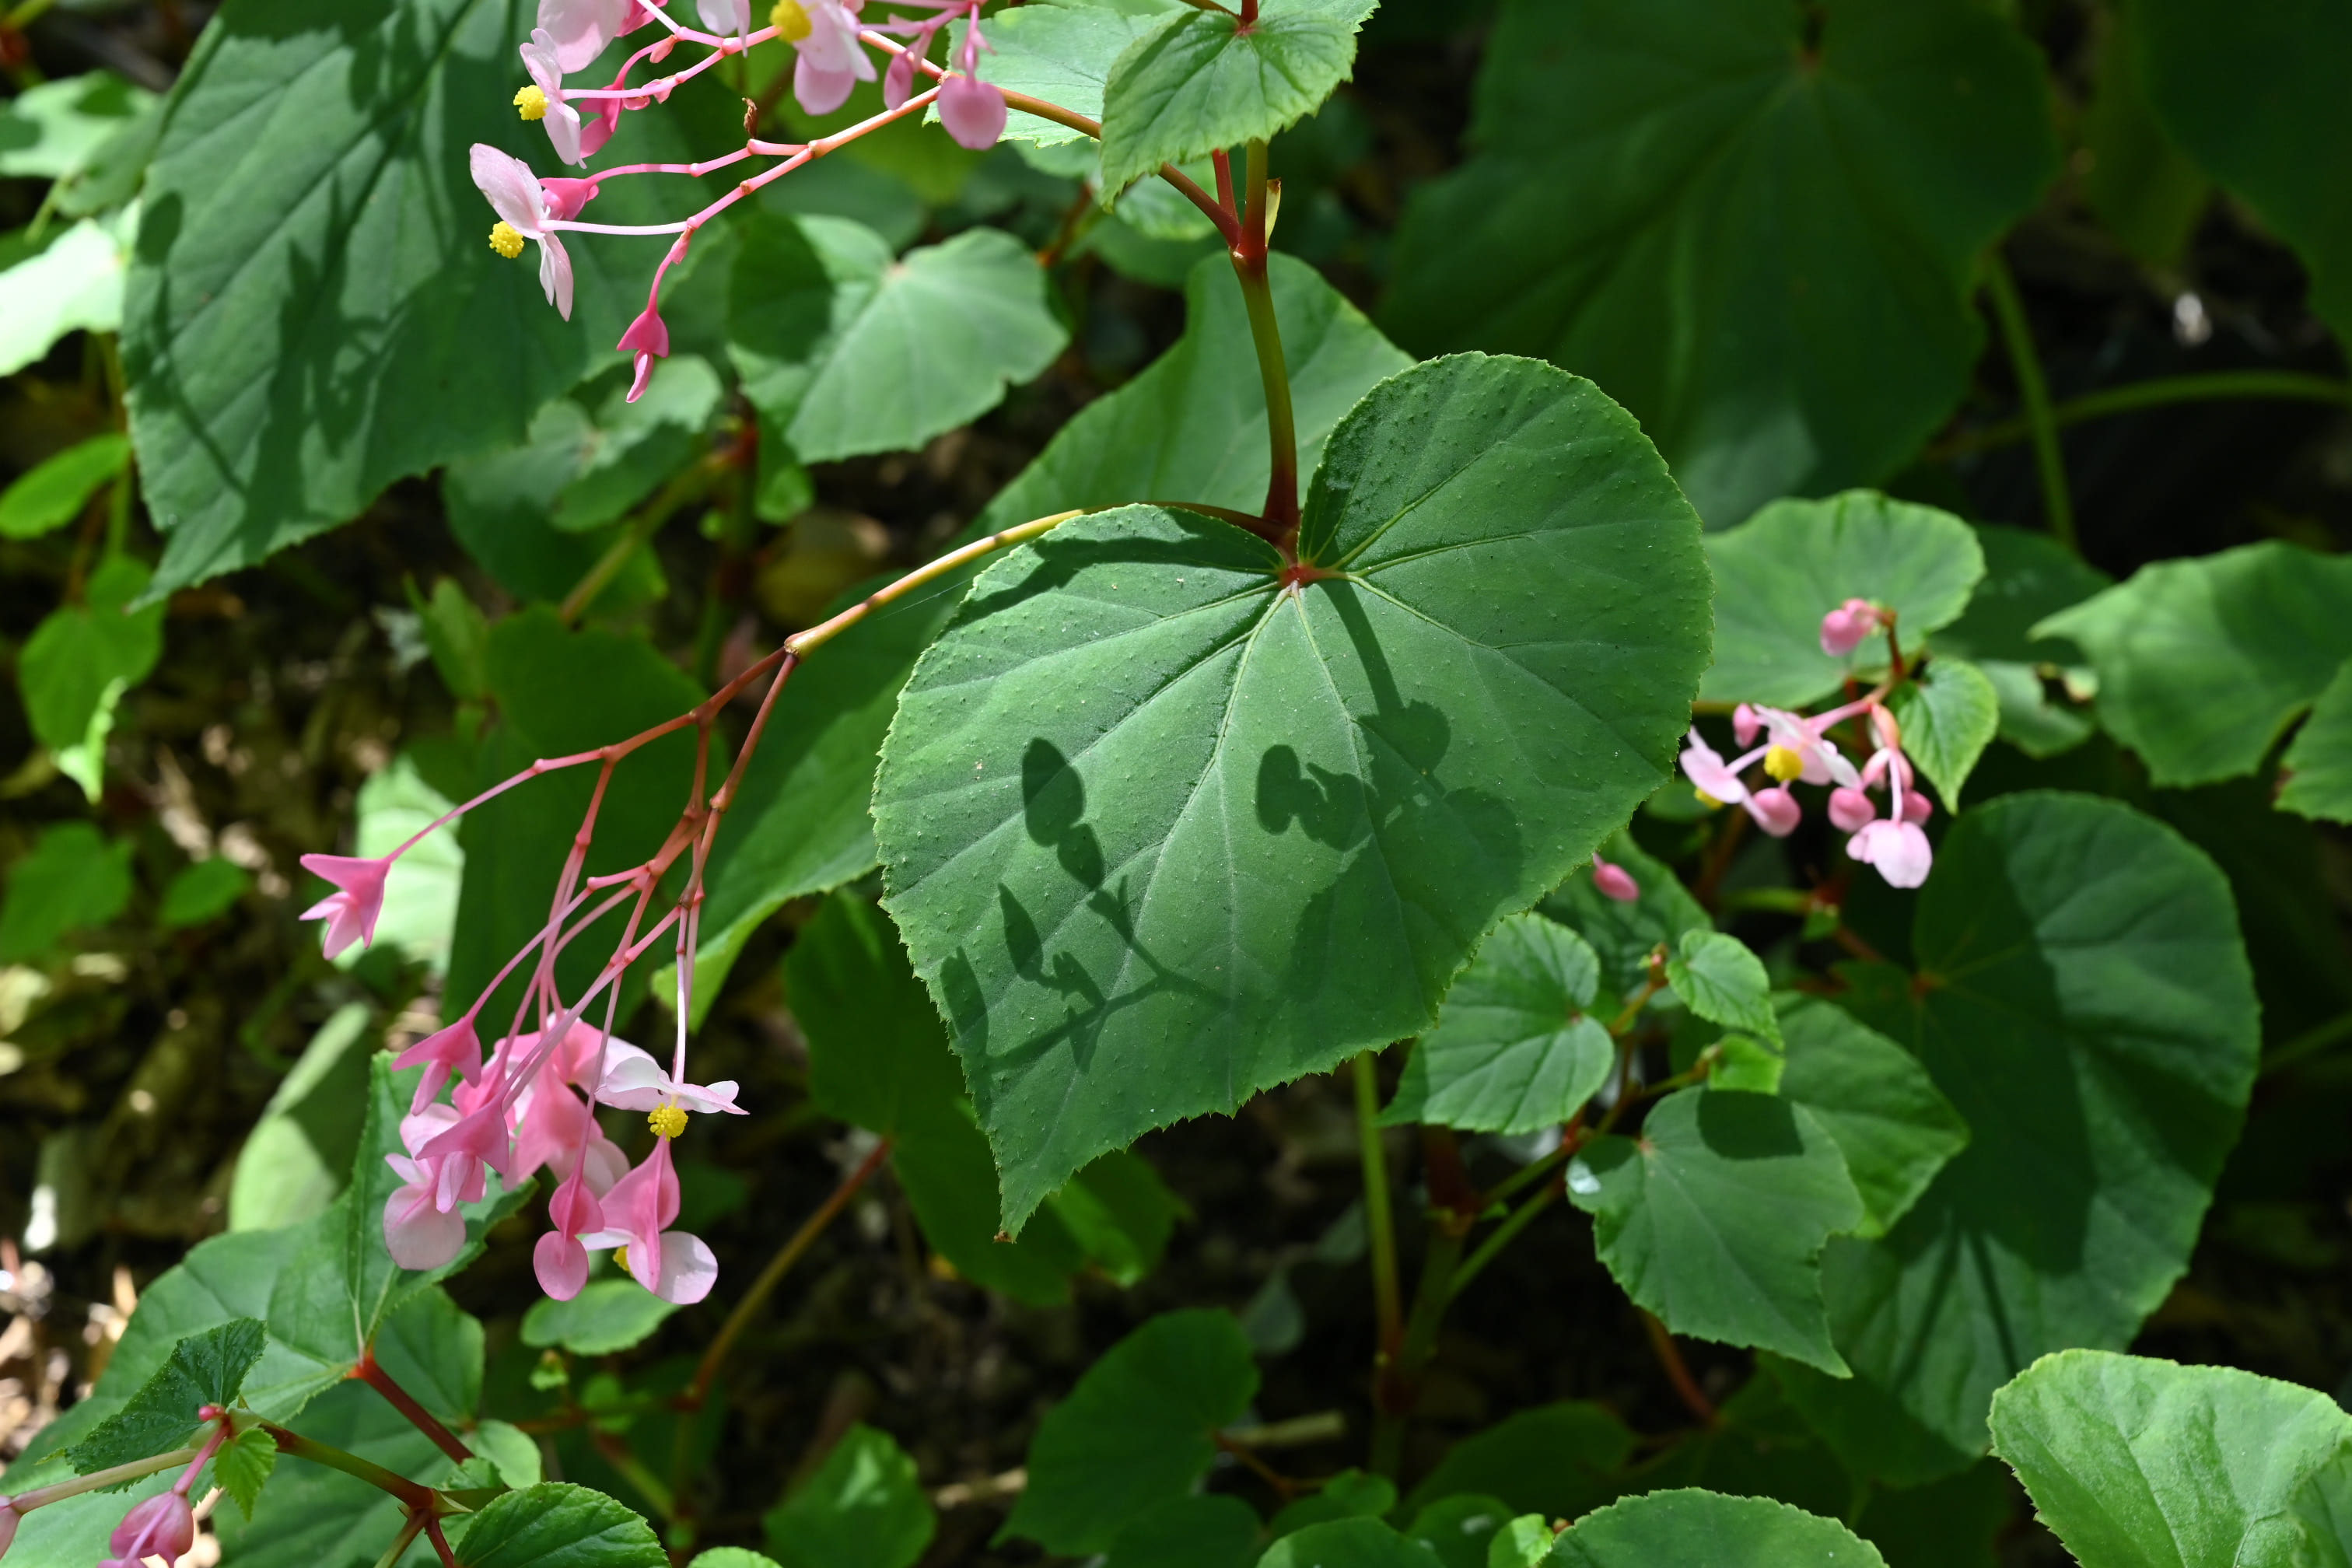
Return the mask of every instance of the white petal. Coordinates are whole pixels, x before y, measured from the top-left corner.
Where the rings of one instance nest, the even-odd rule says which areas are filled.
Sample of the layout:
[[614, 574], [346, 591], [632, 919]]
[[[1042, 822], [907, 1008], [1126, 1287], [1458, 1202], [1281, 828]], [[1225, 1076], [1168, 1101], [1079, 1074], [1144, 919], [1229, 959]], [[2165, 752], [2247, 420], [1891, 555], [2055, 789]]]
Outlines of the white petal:
[[[715, 1283], [718, 1270], [714, 1253], [699, 1237], [681, 1231], [668, 1231], [660, 1236], [656, 1275], [652, 1280], [639, 1279], [659, 1298], [677, 1305], [690, 1305], [704, 1300]], [[639, 1257], [634, 1250], [631, 1255], [632, 1274], [635, 1273]]]
[[528, 237], [536, 237], [541, 229], [546, 196], [536, 177], [522, 161], [488, 144], [475, 143], [469, 153], [471, 175], [499, 217]]

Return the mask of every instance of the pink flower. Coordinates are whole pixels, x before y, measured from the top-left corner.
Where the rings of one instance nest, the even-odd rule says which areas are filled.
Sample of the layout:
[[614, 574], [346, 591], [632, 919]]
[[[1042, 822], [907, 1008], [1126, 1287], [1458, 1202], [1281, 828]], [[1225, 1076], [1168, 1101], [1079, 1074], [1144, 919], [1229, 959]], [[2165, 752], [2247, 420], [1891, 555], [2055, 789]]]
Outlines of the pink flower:
[[600, 1232], [605, 1227], [602, 1205], [588, 1185], [585, 1163], [558, 1187], [549, 1204], [550, 1217], [554, 1228], [540, 1237], [534, 1247], [534, 1268], [542, 1289], [552, 1300], [568, 1300], [576, 1296], [585, 1282], [588, 1266], [587, 1252], [579, 1237]]
[[692, 1112], [746, 1114], [734, 1101], [738, 1087], [734, 1080], [721, 1080], [706, 1087], [672, 1079], [649, 1054], [634, 1046], [615, 1040], [608, 1049], [604, 1070], [594, 1094], [595, 1100], [617, 1109], [651, 1112], [664, 1105], [676, 1105]]
[[356, 942], [370, 946], [381, 912], [392, 856], [368, 859], [309, 853], [299, 858], [301, 867], [332, 884], [338, 890], [303, 912], [301, 920], [323, 919], [329, 921], [323, 942], [324, 955], [332, 960]]
[[[431, 1163], [438, 1174], [435, 1204], [446, 1213], [458, 1204], [478, 1202], [486, 1194], [486, 1169], [498, 1170], [504, 1178], [511, 1170], [512, 1151], [507, 1113], [495, 1098], [437, 1131], [415, 1152], [418, 1161]], [[439, 1107], [427, 1107], [427, 1114]]]
[[404, 1182], [387, 1200], [382, 1222], [387, 1251], [400, 1268], [419, 1271], [436, 1268], [451, 1261], [465, 1246], [466, 1229], [462, 1215], [436, 1206], [436, 1174], [432, 1170], [412, 1160], [388, 1154], [386, 1161]]
[[1903, 796], [1900, 806], [1901, 816], [1906, 821], [1916, 824], [1925, 824], [1932, 814], [1932, 806], [1925, 795], [1914, 788]]
[[1853, 835], [1876, 817], [1876, 805], [1858, 788], [1841, 786], [1831, 793], [1828, 804], [1828, 814], [1832, 824], [1841, 831]]
[[565, 163], [581, 164], [586, 160], [582, 145], [582, 119], [565, 100], [557, 41], [545, 28], [535, 29], [530, 41], [519, 47], [520, 52], [538, 93], [538, 101], [532, 101], [528, 92], [518, 101], [527, 118], [541, 118], [557, 157]]
[[1765, 725], [1765, 720], [1756, 708], [1743, 702], [1737, 706], [1732, 716], [1734, 733], [1738, 744], [1744, 748], [1752, 745]]
[[491, 233], [491, 246], [509, 259], [520, 254], [522, 241], [529, 240], [541, 247], [540, 278], [548, 300], [568, 320], [573, 300], [573, 272], [559, 236], [549, 226], [554, 220], [546, 191], [523, 162], [487, 144], [476, 143], [469, 153], [472, 177], [502, 221]]
[[1637, 880], [1621, 866], [1609, 862], [1596, 855], [1592, 863], [1594, 883], [1598, 890], [1614, 901], [1628, 903], [1636, 902], [1640, 896], [1640, 888]]
[[648, 383], [655, 359], [668, 357], [670, 335], [659, 313], [657, 303], [649, 302], [646, 308], [626, 329], [616, 345], [617, 351], [635, 353], [635, 363], [634, 377], [626, 401], [633, 404], [640, 399]]
[[652, 20], [637, 0], [539, 0], [534, 37], [542, 32], [551, 37], [557, 65], [566, 74], [586, 68], [613, 40]]
[[568, 221], [575, 217], [587, 203], [600, 194], [599, 178], [542, 177], [539, 181], [545, 197], [548, 216], [557, 221]]
[[845, 103], [859, 80], [876, 80], [876, 67], [858, 39], [858, 21], [839, 0], [804, 0], [802, 8], [810, 26], [806, 36], [793, 41], [796, 51], [794, 93], [803, 110], [813, 115], [828, 114]]
[[927, 34], [923, 39], [903, 50], [894, 58], [883, 75], [883, 96], [886, 108], [895, 110], [902, 106], [912, 94], [914, 79], [922, 46], [929, 41]]
[[1786, 787], [1773, 786], [1751, 794], [1744, 804], [1752, 818], [1769, 834], [1775, 837], [1785, 837], [1794, 831], [1801, 820], [1801, 807]]
[[982, 151], [993, 146], [1003, 134], [1008, 118], [1005, 101], [1002, 90], [969, 74], [955, 74], [943, 80], [938, 102], [940, 119], [953, 140], [969, 150]]
[[0, 1556], [4, 1556], [14, 1539], [22, 1516], [14, 1505], [13, 1499], [0, 1495]]
[[1875, 867], [1890, 886], [1907, 889], [1919, 887], [1927, 879], [1932, 861], [1932, 849], [1923, 830], [1915, 822], [1879, 820], [1866, 825], [1848, 841], [1847, 851], [1853, 858]]
[[1737, 766], [1727, 765], [1719, 754], [1706, 743], [1695, 728], [1687, 735], [1686, 747], [1678, 759], [1681, 769], [1696, 789], [1720, 804], [1736, 804], [1745, 801], [1748, 792], [1738, 777]]
[[667, 1228], [676, 1218], [679, 1208], [678, 1184], [672, 1166], [668, 1137], [658, 1137], [646, 1160], [622, 1178], [603, 1199], [604, 1228], [581, 1239], [587, 1249], [625, 1247], [627, 1271], [639, 1284], [665, 1300], [685, 1306], [703, 1300], [716, 1281], [716, 1258], [699, 1237]]
[[1802, 768], [1797, 776], [1808, 784], [1835, 783], [1852, 787], [1859, 782], [1856, 771], [1823, 732], [1828, 725], [1819, 719], [1809, 720], [1790, 711], [1759, 706], [1753, 710], [1754, 716], [1769, 732], [1771, 746], [1794, 752]]
[[420, 1112], [435, 1101], [454, 1071], [468, 1085], [479, 1081], [483, 1056], [471, 1013], [410, 1047], [394, 1060], [395, 1071], [423, 1064], [425, 1069], [412, 1100], [412, 1113]]
[[136, 1568], [147, 1557], [160, 1557], [171, 1564], [191, 1550], [194, 1538], [194, 1521], [192, 1506], [185, 1495], [174, 1489], [150, 1498], [133, 1507], [110, 1535], [109, 1544], [114, 1557], [110, 1562], [124, 1568]]
[[1842, 658], [1849, 655], [1882, 625], [1881, 613], [1867, 601], [1860, 598], [1851, 598], [1823, 616], [1820, 632], [1820, 643], [1823, 652], [1831, 657]]

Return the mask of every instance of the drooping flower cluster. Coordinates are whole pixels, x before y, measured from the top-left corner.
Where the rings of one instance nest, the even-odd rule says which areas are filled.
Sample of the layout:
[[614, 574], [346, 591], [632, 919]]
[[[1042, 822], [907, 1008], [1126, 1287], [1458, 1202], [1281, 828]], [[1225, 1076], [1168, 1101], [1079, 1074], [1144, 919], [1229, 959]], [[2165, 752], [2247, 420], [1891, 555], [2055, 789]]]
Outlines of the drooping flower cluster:
[[[1788, 837], [1802, 820], [1803, 809], [1790, 784], [1832, 785], [1825, 807], [1832, 824], [1849, 836], [1846, 847], [1851, 858], [1874, 867], [1892, 887], [1915, 888], [1924, 883], [1932, 864], [1932, 848], [1922, 826], [1933, 812], [1902, 749], [1900, 724], [1885, 701], [1895, 678], [1860, 698], [1812, 717], [1759, 704], [1741, 704], [1733, 711], [1733, 729], [1743, 753], [1727, 761], [1693, 728], [1679, 763], [1683, 773], [1709, 805], [1741, 806], [1768, 835]], [[1891, 627], [1891, 617], [1865, 600], [1851, 599], [1824, 616], [1819, 635], [1822, 650], [1837, 658], [1850, 653], [1881, 627]], [[1830, 734], [1838, 725], [1861, 719], [1870, 754], [1858, 768]], [[1752, 786], [1744, 775], [1759, 764], [1770, 782]], [[1883, 817], [1874, 793], [1888, 797]]]
[[[579, 178], [539, 177], [523, 161], [482, 143], [470, 149], [473, 178], [498, 216], [488, 241], [499, 257], [517, 258], [528, 242], [539, 246], [541, 281], [547, 299], [569, 320], [574, 279], [561, 236], [565, 231], [676, 237], [654, 278], [646, 306], [615, 345], [635, 359], [630, 402], [642, 397], [655, 363], [668, 354], [669, 335], [659, 309], [663, 279], [685, 257], [696, 232], [734, 204], [847, 141], [935, 103], [948, 133], [966, 148], [985, 149], [1001, 138], [1008, 117], [1005, 95], [976, 76], [980, 53], [988, 48], [980, 20], [982, 0], [888, 0], [919, 15], [885, 17], [868, 27], [860, 14], [868, 0], [775, 0], [765, 26], [753, 29], [753, 0], [695, 0], [705, 31], [682, 26], [654, 0], [539, 0], [535, 28], [519, 48], [529, 81], [512, 100], [522, 119], [542, 123], [558, 161], [583, 166], [615, 132], [623, 114], [667, 101], [676, 88], [722, 60], [778, 39], [794, 50], [793, 89], [803, 110], [817, 116], [840, 109], [861, 81], [877, 80], [876, 50], [892, 57], [882, 83], [885, 111], [836, 133], [804, 144], [761, 140], [751, 120], [740, 151], [697, 163], [641, 163], [610, 168]], [[701, 175], [756, 158], [777, 159], [691, 216], [674, 223], [637, 226], [584, 223], [578, 216], [608, 178], [646, 174]], [[652, 26], [662, 37], [628, 55], [608, 86], [569, 87], [565, 78], [592, 65], [613, 42]], [[663, 65], [682, 42], [709, 51], [683, 69], [632, 84], [640, 64]], [[926, 58], [936, 35], [953, 20], [965, 24], [950, 68]], [[915, 92], [919, 75], [933, 77], [938, 85]]]

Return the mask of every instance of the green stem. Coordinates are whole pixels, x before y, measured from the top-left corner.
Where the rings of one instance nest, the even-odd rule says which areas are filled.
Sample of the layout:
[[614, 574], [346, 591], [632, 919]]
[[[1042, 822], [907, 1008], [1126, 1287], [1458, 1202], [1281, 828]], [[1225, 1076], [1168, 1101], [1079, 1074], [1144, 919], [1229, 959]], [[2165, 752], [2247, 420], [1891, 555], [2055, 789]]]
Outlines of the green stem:
[[435, 1490], [351, 1453], [314, 1440], [271, 1422], [257, 1421], [250, 1424], [267, 1431], [275, 1441], [280, 1456], [290, 1456], [341, 1471], [394, 1496], [411, 1510], [432, 1510], [437, 1498]]
[[1390, 1185], [1378, 1120], [1377, 1052], [1364, 1051], [1353, 1059], [1353, 1077], [1367, 1226], [1378, 1330], [1375, 1374], [1394, 1352], [1402, 1332], [1401, 1289]]
[[629, 1448], [617, 1436], [594, 1430], [593, 1440], [600, 1455], [622, 1478], [637, 1489], [666, 1522], [675, 1517], [675, 1495]]
[[[2306, 401], [2342, 406], [2352, 405], [2352, 383], [2299, 372], [2245, 370], [2161, 377], [2086, 394], [2053, 405], [2052, 417], [2060, 429], [2119, 414], [2200, 401], [2260, 400]], [[2008, 446], [2032, 437], [2032, 422], [2021, 418], [1997, 423], [1979, 430], [1961, 433], [1932, 447], [1930, 456], [1948, 458]]]
[[1230, 254], [1243, 290], [1260, 371], [1269, 421], [1270, 476], [1264, 517], [1286, 552], [1296, 536], [1299, 517], [1297, 445], [1290, 387], [1267, 268], [1267, 147], [1264, 141], [1253, 141], [1248, 147], [1242, 235]]
[[1412, 1308], [1397, 1356], [1381, 1390], [1371, 1443], [1370, 1468], [1374, 1473], [1394, 1479], [1401, 1469], [1407, 1426], [1418, 1393], [1419, 1377], [1433, 1352], [1436, 1335], [1453, 1292], [1453, 1280], [1462, 1258], [1465, 1241], [1450, 1213], [1433, 1215], [1428, 1247]]
[[86, 1474], [18, 1494], [8, 1500], [15, 1512], [21, 1514], [76, 1496], [136, 1480], [166, 1469], [189, 1463], [200, 1451], [199, 1446], [192, 1445], [163, 1454]]
[[709, 460], [697, 463], [675, 477], [627, 523], [609, 549], [589, 569], [561, 603], [557, 614], [566, 626], [577, 621], [600, 593], [672, 515], [708, 489], [716, 470]]
[[2266, 1077], [2288, 1069], [2352, 1037], [2352, 1012], [2347, 1012], [2300, 1035], [2282, 1045], [2261, 1063], [2260, 1074]]
[[1559, 1183], [1548, 1185], [1503, 1220], [1455, 1271], [1449, 1288], [1449, 1299], [1459, 1295], [1478, 1274], [1531, 1223], [1562, 1196], [1563, 1190]]
[[2023, 303], [2004, 260], [1995, 253], [1988, 258], [1986, 275], [1987, 289], [2012, 364], [2030, 431], [2043, 496], [2045, 520], [2050, 532], [2071, 552], [2080, 553], [2056, 421]]

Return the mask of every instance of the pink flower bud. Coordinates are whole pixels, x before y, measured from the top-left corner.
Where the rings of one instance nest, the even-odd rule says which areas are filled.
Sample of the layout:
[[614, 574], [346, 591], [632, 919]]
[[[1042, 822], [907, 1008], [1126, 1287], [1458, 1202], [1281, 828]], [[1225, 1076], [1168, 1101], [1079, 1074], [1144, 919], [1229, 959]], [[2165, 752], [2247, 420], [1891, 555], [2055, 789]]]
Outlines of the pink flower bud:
[[395, 1071], [423, 1064], [425, 1069], [412, 1100], [412, 1116], [434, 1102], [454, 1071], [470, 1085], [479, 1080], [483, 1056], [471, 1013], [412, 1046], [394, 1059]]
[[1618, 902], [1628, 903], [1637, 901], [1640, 896], [1640, 888], [1637, 880], [1623, 868], [1595, 856], [1592, 864], [1595, 887], [1605, 896]]
[[1825, 615], [1821, 624], [1820, 642], [1824, 653], [1833, 658], [1845, 658], [1863, 643], [1880, 625], [1880, 614], [1867, 600], [1851, 598], [1840, 606]]
[[356, 942], [370, 946], [379, 919], [393, 856], [369, 859], [316, 854], [301, 856], [301, 867], [332, 884], [338, 890], [303, 912], [301, 920], [323, 919], [329, 921], [323, 942], [323, 954], [332, 960]]
[[586, 1281], [589, 1263], [586, 1249], [579, 1240], [560, 1232], [551, 1231], [540, 1237], [534, 1247], [533, 1260], [536, 1276], [545, 1294], [555, 1300], [567, 1301], [577, 1296]]
[[883, 94], [886, 109], [894, 110], [900, 108], [912, 94], [918, 56], [915, 49], [909, 47], [895, 57], [883, 77]]
[[1901, 816], [1906, 821], [1915, 824], [1925, 824], [1932, 814], [1932, 805], [1926, 796], [1916, 789], [1910, 789], [1903, 795]]
[[1859, 789], [1842, 787], [1832, 792], [1828, 803], [1828, 815], [1834, 826], [1851, 835], [1876, 817], [1875, 805]]
[[1776, 786], [1752, 793], [1745, 804], [1750, 815], [1760, 827], [1774, 837], [1785, 837], [1793, 831], [1801, 820], [1801, 808], [1793, 795], [1784, 787]]
[[549, 216], [561, 222], [574, 218], [587, 203], [599, 194], [599, 182], [594, 178], [577, 178], [541, 176], [540, 184], [547, 198]]
[[1735, 710], [1731, 720], [1737, 742], [1742, 749], [1751, 746], [1765, 726], [1766, 721], [1750, 704], [1741, 703]]
[[185, 1496], [173, 1489], [137, 1504], [112, 1532], [108, 1544], [118, 1559], [135, 1563], [154, 1555], [173, 1563], [192, 1548], [194, 1537], [194, 1522], [192, 1507]]
[[632, 384], [626, 401], [633, 404], [641, 398], [648, 383], [655, 359], [667, 357], [669, 351], [669, 334], [656, 302], [649, 302], [646, 310], [633, 321], [616, 344], [616, 350], [635, 353], [635, 366]]
[[949, 77], [941, 85], [938, 104], [940, 119], [954, 141], [971, 150], [985, 150], [994, 145], [1003, 134], [1008, 116], [1002, 90], [970, 75], [959, 74]]

